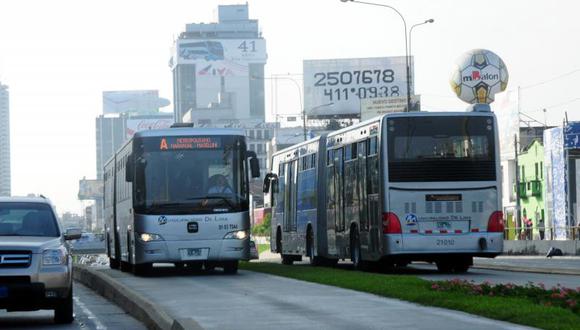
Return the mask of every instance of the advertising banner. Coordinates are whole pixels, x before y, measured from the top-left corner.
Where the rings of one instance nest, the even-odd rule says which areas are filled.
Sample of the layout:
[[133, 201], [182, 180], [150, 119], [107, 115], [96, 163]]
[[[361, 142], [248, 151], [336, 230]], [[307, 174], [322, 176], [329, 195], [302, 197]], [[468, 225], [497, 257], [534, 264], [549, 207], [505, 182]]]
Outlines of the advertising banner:
[[265, 63], [267, 59], [265, 39], [238, 39], [224, 40], [225, 39], [216, 40], [182, 39], [178, 40], [175, 58], [178, 60], [175, 64], [198, 64], [201, 66], [223, 61], [240, 64], [257, 63]]
[[[304, 105], [307, 116], [314, 118], [320, 118], [336, 116], [347, 116], [358, 117], [363, 100], [407, 96], [406, 65], [405, 56], [395, 57], [344, 59], [308, 60], [303, 61], [304, 87]], [[413, 96], [413, 87], [411, 83], [410, 89]], [[412, 69], [412, 57], [409, 65]]]
[[518, 96], [516, 91], [508, 91], [497, 96], [496, 101], [492, 106], [492, 108], [496, 116], [498, 123], [498, 128], [500, 147], [501, 160], [510, 160], [515, 159], [514, 135], [516, 134], [519, 142], [519, 124], [518, 103], [517, 105]]
[[565, 126], [564, 130], [565, 148], [568, 149], [580, 149], [580, 122], [570, 122]]
[[136, 113], [145, 114], [158, 112], [160, 107], [168, 105], [168, 100], [160, 99], [157, 90], [137, 90], [133, 91], [106, 91], [102, 93], [103, 101], [103, 114], [122, 113]]
[[103, 197], [103, 181], [99, 180], [91, 180], [83, 179], [79, 181], [79, 185], [78, 200], [94, 200], [99, 199]]
[[127, 119], [126, 124], [126, 138], [129, 139], [137, 132], [140, 131], [154, 129], [160, 129], [169, 128], [173, 123], [173, 118], [159, 118], [137, 119]]
[[567, 194], [566, 191], [567, 181], [564, 150], [563, 132], [562, 128], [557, 127], [555, 128], [544, 130], [544, 159], [546, 170], [546, 206], [548, 210], [548, 220], [551, 226], [555, 228], [555, 239], [559, 240], [563, 240], [567, 239], [566, 227], [567, 223], [566, 216], [566, 208], [567, 210], [566, 199]]
[[[378, 116], [389, 113], [401, 112], [405, 111], [407, 104], [407, 97], [405, 96], [403, 97], [393, 97], [381, 98], [365, 99], [361, 100], [361, 120], [366, 120]], [[414, 111], [420, 111], [420, 95], [412, 95], [411, 100], [411, 109]]]

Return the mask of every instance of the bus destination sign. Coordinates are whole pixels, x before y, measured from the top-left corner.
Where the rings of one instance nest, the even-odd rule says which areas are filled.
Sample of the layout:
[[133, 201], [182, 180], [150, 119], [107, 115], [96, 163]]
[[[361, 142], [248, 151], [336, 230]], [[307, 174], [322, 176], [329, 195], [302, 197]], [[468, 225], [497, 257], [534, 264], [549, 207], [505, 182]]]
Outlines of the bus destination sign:
[[214, 137], [199, 137], [165, 137], [161, 138], [159, 145], [159, 150], [184, 150], [207, 149], [216, 149], [221, 148], [221, 139]]

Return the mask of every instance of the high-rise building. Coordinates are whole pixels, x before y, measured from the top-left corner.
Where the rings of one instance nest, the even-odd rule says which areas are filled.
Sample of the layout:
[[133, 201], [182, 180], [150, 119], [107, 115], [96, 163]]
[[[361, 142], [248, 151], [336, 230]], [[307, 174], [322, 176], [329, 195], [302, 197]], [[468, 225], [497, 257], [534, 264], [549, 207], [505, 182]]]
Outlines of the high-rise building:
[[10, 133], [9, 99], [8, 86], [4, 85], [0, 83], [0, 196], [11, 196], [11, 180]]
[[173, 73], [174, 99], [174, 114], [176, 122], [183, 122], [187, 113], [187, 121], [213, 126], [215, 124], [231, 121], [237, 122], [247, 120], [265, 121], [264, 68], [267, 59], [265, 39], [261, 35], [258, 25], [258, 20], [249, 19], [248, 4], [242, 5], [226, 5], [218, 6], [218, 23], [197, 23], [187, 24], [185, 31], [181, 33], [175, 42], [170, 64]]

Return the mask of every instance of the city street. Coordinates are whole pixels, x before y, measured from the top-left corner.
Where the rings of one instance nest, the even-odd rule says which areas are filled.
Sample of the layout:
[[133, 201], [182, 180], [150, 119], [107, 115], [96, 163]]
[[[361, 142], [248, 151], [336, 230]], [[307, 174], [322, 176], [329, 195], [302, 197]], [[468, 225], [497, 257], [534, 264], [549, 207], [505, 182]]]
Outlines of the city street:
[[118, 307], [79, 283], [75, 283], [74, 291], [75, 291], [74, 303], [75, 319], [73, 323], [69, 325], [55, 325], [53, 322], [53, 311], [49, 310], [44, 310], [32, 312], [14, 312], [8, 313], [4, 311], [0, 311], [0, 328], [5, 329], [27, 329], [31, 328], [40, 329], [97, 329], [101, 330], [108, 329], [146, 329], [141, 323], [130, 316]]

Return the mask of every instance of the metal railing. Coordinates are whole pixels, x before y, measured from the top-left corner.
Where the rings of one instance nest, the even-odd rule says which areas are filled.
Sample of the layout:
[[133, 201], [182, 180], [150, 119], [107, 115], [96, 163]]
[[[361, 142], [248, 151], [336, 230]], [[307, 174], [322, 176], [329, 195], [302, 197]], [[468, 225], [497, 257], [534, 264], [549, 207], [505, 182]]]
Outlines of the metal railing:
[[556, 230], [562, 230], [566, 233], [566, 237], [570, 240], [580, 240], [580, 226], [552, 227], [547, 226], [543, 227], [533, 226], [531, 227], [506, 227], [504, 231], [504, 239], [509, 240], [532, 240], [536, 239], [545, 240], [552, 240], [556, 238]]

